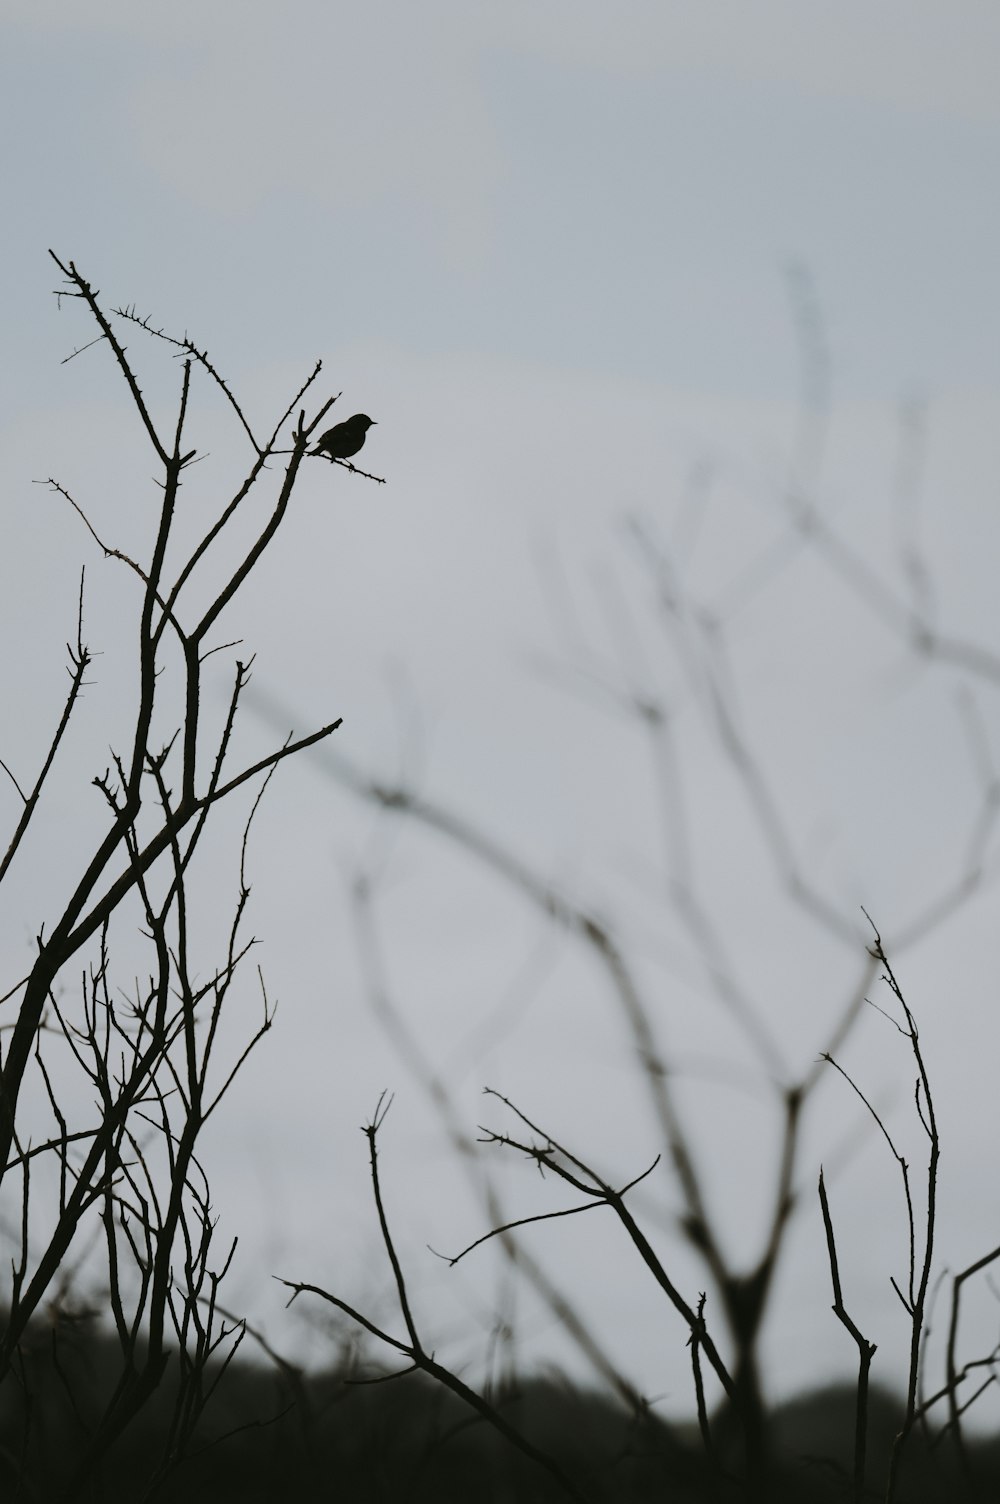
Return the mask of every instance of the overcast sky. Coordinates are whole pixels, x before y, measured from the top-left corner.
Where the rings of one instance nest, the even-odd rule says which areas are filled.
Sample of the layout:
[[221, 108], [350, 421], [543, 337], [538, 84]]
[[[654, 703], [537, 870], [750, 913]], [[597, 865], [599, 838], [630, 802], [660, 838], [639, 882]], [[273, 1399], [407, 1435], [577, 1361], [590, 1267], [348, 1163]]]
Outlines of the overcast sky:
[[[246, 746], [343, 716], [335, 750], [385, 779], [405, 768], [425, 796], [462, 815], [614, 924], [643, 978], [733, 1251], [752, 1259], [774, 1170], [775, 1118], [765, 1070], [723, 1006], [665, 882], [683, 844], [663, 810], [647, 735], [609, 693], [658, 695], [671, 714], [691, 879], [725, 943], [731, 975], [780, 1044], [785, 1080], [809, 1067], [863, 971], [862, 904], [901, 951], [898, 968], [925, 1035], [945, 1139], [940, 1260], [958, 1268], [996, 1244], [997, 891], [988, 878], [950, 922], [912, 933], [974, 858], [996, 867], [990, 831], [974, 846], [1000, 722], [989, 670], [912, 662], [878, 602], [913, 602], [914, 556], [931, 574], [936, 625], [997, 651], [1000, 194], [1000, 14], [992, 3], [794, 3], [370, 0], [363, 4], [5, 0], [0, 51], [4, 217], [1, 607], [8, 651], [2, 756], [27, 774], [57, 705], [81, 562], [88, 564], [88, 634], [99, 658], [77, 737], [0, 934], [11, 979], [53, 902], [52, 882], [127, 711], [129, 582], [99, 558], [75, 515], [32, 481], [55, 475], [123, 546], [141, 538], [155, 506], [148, 460], [106, 350], [59, 362], [92, 335], [75, 304], [56, 305], [49, 245], [103, 292], [206, 347], [263, 429], [321, 356], [321, 396], [377, 419], [362, 457], [385, 486], [312, 465], [277, 543], [223, 625], [258, 654]], [[600, 974], [522, 900], [441, 839], [394, 828], [341, 790], [324, 753], [284, 767], [263, 807], [251, 849], [255, 933], [279, 1020], [243, 1077], [210, 1149], [218, 1211], [241, 1245], [230, 1294], [290, 1348], [302, 1337], [269, 1289], [270, 1272], [325, 1283], [350, 1301], [384, 1301], [358, 1129], [385, 1086], [397, 1092], [383, 1142], [386, 1181], [433, 1345], [480, 1364], [496, 1293], [491, 1263], [447, 1274], [424, 1246], [458, 1247], [484, 1231], [483, 1214], [365, 985], [349, 898], [350, 880], [371, 865], [391, 995], [473, 1130], [488, 1083], [624, 1181], [660, 1150], [625, 1027]], [[848, 1274], [887, 1381], [898, 1377], [906, 1331], [888, 1281], [904, 1269], [905, 1240], [894, 1166], [842, 1081], [824, 1084], [802, 1145], [801, 1202], [773, 1312], [768, 1369], [777, 1394], [854, 1368], [854, 1351], [833, 1320], [813, 1189], [820, 1161], [835, 1164]], [[683, 1333], [608, 1229], [534, 1228], [529, 1245], [585, 1304], [622, 1365], [673, 1414], [689, 1407]], [[719, 624], [722, 684], [797, 855], [849, 938], [836, 939], [787, 896], [717, 726], [698, 608]], [[911, 1103], [912, 1063], [892, 1026], [869, 1011], [844, 1054], [920, 1156]], [[213, 392], [199, 387], [191, 441], [208, 453], [185, 492], [193, 516], [214, 515], [246, 456]], [[166, 415], [177, 370], [133, 330], [128, 346]], [[850, 554], [791, 537], [789, 490], [834, 529]], [[663, 626], [657, 575], [627, 519], [661, 547], [684, 626]], [[526, 1322], [520, 1358], [576, 1362], [551, 1323]], [[643, 1202], [667, 1249], [677, 1197], [665, 1171]], [[544, 1204], [527, 1166], [503, 1177], [508, 1214]], [[836, 564], [849, 555], [883, 583], [863, 596]], [[692, 1300], [706, 1277], [678, 1253], [678, 1274]], [[204, 898], [207, 948], [221, 879]]]

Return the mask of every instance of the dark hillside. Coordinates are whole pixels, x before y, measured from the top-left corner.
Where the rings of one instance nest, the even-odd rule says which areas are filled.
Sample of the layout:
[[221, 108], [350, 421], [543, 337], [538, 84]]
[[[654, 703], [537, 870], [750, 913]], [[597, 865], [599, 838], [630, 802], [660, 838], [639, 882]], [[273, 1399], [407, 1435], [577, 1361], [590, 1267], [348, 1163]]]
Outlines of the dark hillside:
[[[55, 1501], [66, 1496], [115, 1504], [151, 1499], [199, 1504], [316, 1504], [342, 1500], [357, 1504], [533, 1504], [570, 1497], [555, 1481], [513, 1448], [455, 1398], [416, 1373], [381, 1383], [353, 1383], [342, 1369], [304, 1377], [237, 1358], [225, 1374], [184, 1456], [171, 1459], [174, 1371], [100, 1468], [81, 1488], [73, 1489], [73, 1476], [117, 1373], [117, 1349], [108, 1338], [81, 1323], [58, 1331], [35, 1328], [23, 1348], [23, 1365], [0, 1391], [0, 1500]], [[553, 1380], [535, 1379], [496, 1401], [508, 1421], [557, 1462], [583, 1496], [597, 1504], [638, 1504], [658, 1500], [689, 1504], [746, 1497], [707, 1463], [696, 1429], [672, 1430], [650, 1416], [637, 1420], [607, 1400]], [[766, 1492], [768, 1504], [819, 1504], [848, 1498], [854, 1397], [851, 1390], [835, 1388], [812, 1394], [774, 1414], [774, 1469]], [[970, 1454], [976, 1485], [962, 1483], [946, 1439], [929, 1454], [921, 1437], [913, 1439], [899, 1499], [908, 1504], [953, 1504], [1000, 1500], [1000, 1444], [978, 1444]], [[871, 1499], [880, 1497], [888, 1448], [899, 1414], [899, 1403], [882, 1391], [872, 1392], [869, 1442]]]

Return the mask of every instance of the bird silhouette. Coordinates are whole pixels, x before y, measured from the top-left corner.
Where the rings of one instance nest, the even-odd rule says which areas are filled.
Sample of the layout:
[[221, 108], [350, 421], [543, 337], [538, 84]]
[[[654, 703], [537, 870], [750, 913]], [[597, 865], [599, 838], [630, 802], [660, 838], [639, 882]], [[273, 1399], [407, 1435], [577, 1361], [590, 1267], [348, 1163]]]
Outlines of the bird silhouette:
[[314, 455], [323, 455], [332, 459], [347, 459], [358, 453], [364, 444], [368, 429], [376, 423], [364, 413], [358, 413], [331, 428], [322, 434], [316, 446], [309, 454]]

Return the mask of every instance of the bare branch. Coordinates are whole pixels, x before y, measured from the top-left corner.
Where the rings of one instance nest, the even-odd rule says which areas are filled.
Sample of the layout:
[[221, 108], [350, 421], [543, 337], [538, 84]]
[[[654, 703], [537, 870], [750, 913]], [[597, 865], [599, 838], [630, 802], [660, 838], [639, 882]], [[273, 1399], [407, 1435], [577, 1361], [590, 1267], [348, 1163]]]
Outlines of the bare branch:
[[857, 1384], [853, 1479], [853, 1496], [857, 1504], [861, 1504], [865, 1490], [869, 1374], [872, 1358], [878, 1348], [863, 1336], [844, 1306], [833, 1226], [823, 1174], [821, 1167], [818, 1187], [826, 1237], [834, 1295], [833, 1311], [855, 1341], [859, 1355], [859, 1372]]

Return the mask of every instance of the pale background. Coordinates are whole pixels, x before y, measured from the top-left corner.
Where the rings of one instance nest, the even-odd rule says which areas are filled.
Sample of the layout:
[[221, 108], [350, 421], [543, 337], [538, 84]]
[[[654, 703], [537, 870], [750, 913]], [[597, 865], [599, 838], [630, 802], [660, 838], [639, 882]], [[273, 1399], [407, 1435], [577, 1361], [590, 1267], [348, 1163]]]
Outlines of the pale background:
[[[56, 310], [50, 245], [103, 292], [206, 346], [263, 430], [321, 355], [321, 392], [378, 419], [361, 458], [386, 487], [311, 465], [276, 544], [221, 627], [258, 654], [244, 749], [343, 715], [334, 750], [457, 811], [616, 924], [642, 972], [733, 1248], [753, 1257], [774, 1169], [775, 1117], [764, 1074], [729, 1021], [665, 893], [657, 786], [641, 729], [613, 710], [595, 682], [657, 689], [672, 710], [699, 886], [738, 980], [797, 1072], [808, 1069], [862, 972], [865, 905], [890, 943], [924, 1038], [944, 1140], [938, 1267], [960, 1268], [1000, 1241], [996, 887], [992, 827], [978, 825], [1000, 730], [995, 691], [981, 673], [914, 662], [819, 550], [789, 543], [788, 489], [805, 496], [901, 601], [910, 601], [900, 547], [918, 547], [934, 581], [940, 629], [994, 649], [999, 523], [1000, 12], [990, 3], [405, 3], [3, 4], [2, 540], [3, 758], [27, 778], [57, 715], [81, 561], [88, 565], [87, 640], [103, 654], [0, 929], [4, 978], [15, 980], [100, 816], [91, 781], [128, 722], [130, 580], [98, 555], [68, 507], [32, 481], [58, 476], [119, 546], [141, 549], [155, 505], [150, 466], [106, 350], [59, 362], [93, 333], [74, 304]], [[507, 1126], [478, 1092], [488, 1083], [622, 1182], [660, 1149], [622, 1022], [594, 968], [524, 902], [436, 838], [394, 828], [340, 789], [324, 752], [283, 766], [251, 838], [252, 926], [277, 1019], [205, 1147], [222, 1237], [241, 1237], [227, 1296], [285, 1350], [330, 1355], [324, 1331], [285, 1314], [271, 1273], [322, 1283], [397, 1327], [368, 1193], [362, 1124], [385, 1087], [397, 1093], [383, 1136], [384, 1184], [430, 1348], [480, 1374], [498, 1298], [497, 1266], [486, 1251], [450, 1274], [425, 1248], [455, 1250], [485, 1230], [484, 1216], [411, 1068], [380, 1020], [361, 968], [349, 887], [360, 870], [377, 870], [376, 908], [393, 1002], [449, 1088], [461, 1123]], [[814, 1185], [827, 1162], [849, 1302], [878, 1349], [875, 1377], [900, 1379], [906, 1322], [888, 1282], [906, 1267], [899, 1176], [844, 1083], [830, 1076], [806, 1125], [798, 1183], [802, 1194], [770, 1316], [767, 1377], [778, 1397], [854, 1370], [855, 1350], [834, 1320]], [[660, 537], [685, 596], [719, 613], [745, 729], [805, 871], [858, 938], [837, 943], [782, 891], [700, 693], [681, 674], [625, 517]], [[672, 1414], [690, 1408], [684, 1332], [605, 1215], [532, 1229], [529, 1246], [584, 1307], [624, 1370]], [[869, 1011], [843, 1055], [920, 1164], [909, 1055], [890, 1024]], [[238, 431], [203, 384], [191, 441], [209, 453], [184, 492], [193, 517], [213, 516], [245, 459]], [[819, 307], [828, 357], [829, 410], [802, 424], [801, 299]], [[516, 1361], [585, 1373], [569, 1344], [523, 1295]], [[687, 1297], [705, 1278], [671, 1243], [675, 1194], [664, 1173], [639, 1200]], [[977, 828], [985, 880], [953, 920], [913, 936], [913, 923], [961, 877]], [[492, 1152], [510, 1216], [561, 1203], [557, 1188]], [[206, 965], [236, 877], [226, 844], [201, 901]], [[160, 350], [131, 330], [126, 341], [164, 415], [178, 376]], [[997, 1305], [985, 1294], [971, 1323], [969, 1357], [993, 1346]], [[232, 1010], [234, 1046], [260, 1015], [250, 976]], [[230, 681], [220, 654], [214, 714]]]

